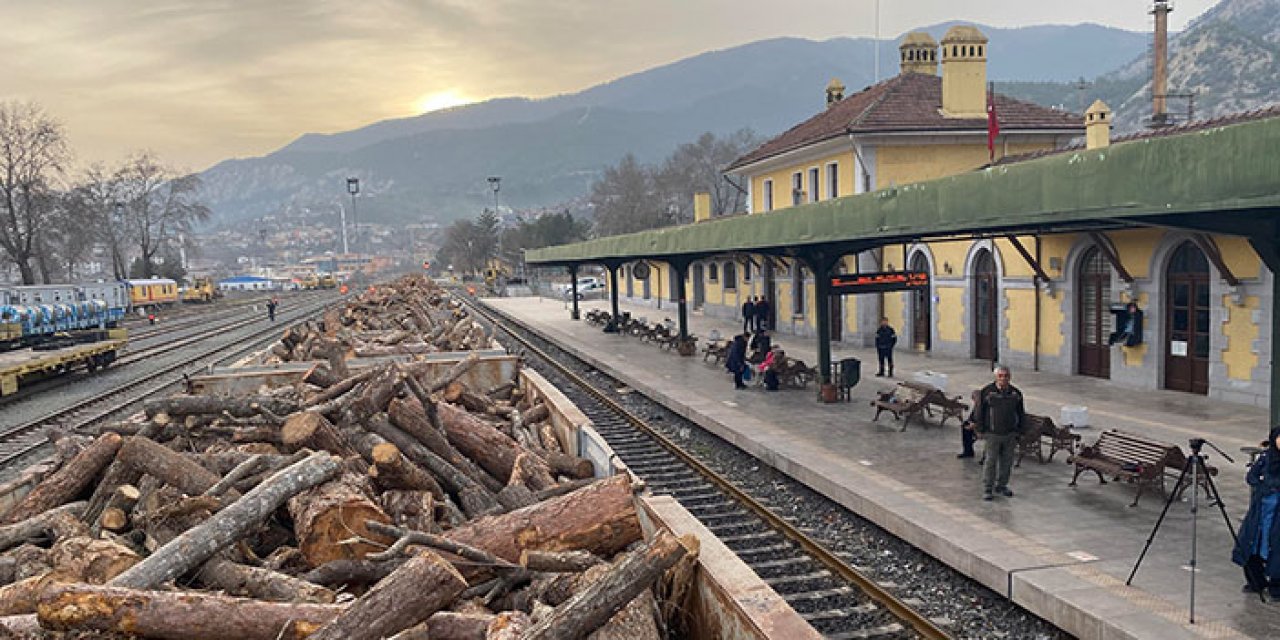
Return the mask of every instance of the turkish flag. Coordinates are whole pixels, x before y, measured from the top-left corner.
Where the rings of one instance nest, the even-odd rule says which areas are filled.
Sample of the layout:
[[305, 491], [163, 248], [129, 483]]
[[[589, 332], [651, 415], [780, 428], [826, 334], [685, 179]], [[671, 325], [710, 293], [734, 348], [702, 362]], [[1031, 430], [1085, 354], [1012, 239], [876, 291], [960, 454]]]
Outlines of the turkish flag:
[[989, 152], [990, 160], [994, 162], [994, 157], [995, 141], [1000, 132], [999, 122], [995, 104], [994, 92], [989, 90], [987, 104], [987, 116], [988, 121], [987, 126], [988, 130], [987, 143]]

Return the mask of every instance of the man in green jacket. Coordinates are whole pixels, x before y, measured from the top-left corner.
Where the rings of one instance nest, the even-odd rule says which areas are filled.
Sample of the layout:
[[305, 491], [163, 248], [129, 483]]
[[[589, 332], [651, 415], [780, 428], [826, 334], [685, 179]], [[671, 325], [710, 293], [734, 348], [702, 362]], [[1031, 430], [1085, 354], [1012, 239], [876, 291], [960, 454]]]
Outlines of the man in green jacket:
[[1019, 437], [1026, 423], [1026, 416], [1022, 393], [1011, 384], [1011, 372], [1007, 366], [997, 365], [994, 370], [995, 381], [981, 390], [972, 417], [977, 432], [983, 435], [986, 445], [986, 460], [984, 466], [984, 500], [991, 501], [996, 493], [1006, 497], [1014, 496], [1008, 485]]

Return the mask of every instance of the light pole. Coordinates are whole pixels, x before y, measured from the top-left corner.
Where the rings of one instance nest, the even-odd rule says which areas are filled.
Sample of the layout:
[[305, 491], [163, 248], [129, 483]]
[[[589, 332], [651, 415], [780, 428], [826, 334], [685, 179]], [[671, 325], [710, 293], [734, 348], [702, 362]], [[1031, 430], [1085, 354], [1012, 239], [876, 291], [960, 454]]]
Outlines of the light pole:
[[347, 230], [346, 223], [345, 206], [339, 201], [338, 203], [340, 215], [342, 250], [343, 256], [349, 253]]
[[349, 177], [347, 180], [347, 187], [348, 191], [351, 196], [352, 206], [352, 221], [355, 240], [354, 244], [356, 245], [357, 251], [359, 251], [359, 240], [358, 223], [356, 205], [356, 196], [360, 191], [359, 179], [355, 177]]
[[500, 188], [501, 176], [489, 176], [487, 180], [492, 190], [494, 199], [494, 212], [495, 216], [499, 215], [498, 206], [498, 195]]
[[125, 278], [128, 274], [123, 265], [119, 250], [119, 245], [118, 234], [123, 223], [124, 217], [124, 203], [117, 200], [114, 204], [114, 215], [111, 233], [113, 261], [113, 270], [116, 274], [117, 278]]

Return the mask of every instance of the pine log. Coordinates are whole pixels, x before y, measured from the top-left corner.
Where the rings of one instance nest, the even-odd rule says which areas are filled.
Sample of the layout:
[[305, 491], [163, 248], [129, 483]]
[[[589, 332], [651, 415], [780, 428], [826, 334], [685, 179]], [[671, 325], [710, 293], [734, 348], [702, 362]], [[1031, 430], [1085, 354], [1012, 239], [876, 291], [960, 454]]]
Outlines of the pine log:
[[660, 615], [652, 589], [645, 589], [623, 607], [621, 611], [614, 615], [603, 625], [590, 634], [588, 640], [662, 640], [663, 636], [659, 632], [656, 622]]
[[553, 613], [529, 628], [521, 638], [529, 640], [577, 639], [585, 637], [606, 623], [642, 591], [650, 587], [661, 575], [689, 552], [697, 553], [697, 539], [690, 535], [677, 538], [665, 529], [659, 529], [653, 540], [609, 567], [607, 573], [555, 609]]
[[0, 588], [0, 616], [8, 616], [30, 614], [36, 611], [40, 595], [48, 579], [44, 576], [32, 576]]
[[441, 390], [464, 375], [479, 362], [480, 358], [478, 353], [472, 352], [455, 364], [440, 377], [434, 380], [426, 387], [429, 392], [433, 393]]
[[583, 489], [505, 514], [473, 520], [458, 528], [445, 532], [445, 538], [483, 549], [510, 562], [516, 562], [525, 549], [581, 549], [607, 558], [642, 538], [632, 496], [632, 485], [625, 473], [610, 478], [598, 481]]
[[309, 398], [306, 403], [308, 410], [313, 410], [317, 407], [339, 398], [345, 394], [352, 391], [358, 385], [370, 379], [379, 372], [377, 368], [369, 368], [353, 375], [347, 376], [340, 381]]
[[[439, 404], [430, 399], [425, 406], [417, 397], [392, 400], [388, 407], [388, 415], [395, 426], [401, 429], [438, 456], [493, 493], [499, 492], [506, 483], [498, 480], [456, 449], [448, 440], [443, 430], [433, 417]], [[431, 407], [429, 411], [424, 407]]]
[[242, 479], [258, 473], [270, 464], [263, 454], [256, 454], [235, 467], [202, 493], [203, 496], [216, 497], [220, 496]]
[[339, 605], [275, 603], [189, 591], [171, 592], [76, 584], [72, 585], [49, 585], [40, 596], [37, 614], [42, 628], [63, 631], [105, 631], [143, 637], [179, 640], [266, 640], [306, 638], [311, 631], [332, 620], [344, 609]]
[[342, 559], [331, 561], [302, 574], [301, 579], [314, 584], [332, 587], [366, 585], [376, 583], [390, 574], [408, 559], [396, 558], [375, 561], [366, 558], [357, 560], [349, 559]]
[[491, 622], [486, 631], [486, 640], [521, 640], [532, 623], [528, 614], [522, 611], [506, 611], [498, 614]]
[[384, 442], [373, 447], [372, 454], [372, 466], [368, 473], [384, 491], [394, 489], [428, 491], [438, 500], [444, 499], [443, 490], [431, 475], [405, 458], [394, 444]]
[[321, 347], [320, 352], [326, 357], [330, 369], [337, 378], [347, 378], [350, 374], [349, 369], [346, 363], [347, 349], [342, 343], [336, 340], [326, 339], [321, 341]]
[[196, 579], [206, 587], [226, 592], [232, 595], [246, 596], [261, 600], [280, 602], [302, 602], [322, 604], [334, 603], [336, 596], [334, 592], [326, 588], [271, 569], [243, 565], [222, 557], [215, 557], [205, 564], [196, 574]]
[[390, 519], [384, 511], [366, 495], [367, 478], [348, 473], [338, 478], [298, 494], [287, 503], [293, 521], [299, 548], [310, 565], [316, 567], [337, 559], [357, 559], [383, 548], [364, 542], [350, 542], [356, 536], [390, 545], [393, 540], [369, 531], [365, 521], [389, 523]]
[[139, 488], [126, 484], [117, 487], [98, 520], [96, 530], [106, 529], [110, 531], [122, 531], [128, 524], [128, 515], [141, 496]]
[[521, 565], [532, 571], [561, 573], [572, 572], [580, 572], [601, 564], [603, 560], [589, 552], [577, 550], [558, 551], [526, 550], [521, 553], [519, 560]]
[[58, 470], [38, 484], [16, 505], [3, 518], [3, 524], [17, 523], [71, 501], [93, 481], [115, 456], [121, 445], [122, 438], [113, 432], [101, 436]]
[[448, 491], [457, 497], [460, 505], [469, 517], [478, 517], [490, 513], [499, 513], [502, 509], [494, 494], [427, 448], [380, 416], [375, 416], [366, 423], [368, 429], [396, 445], [406, 457], [433, 473]]
[[439, 531], [439, 527], [435, 524], [434, 510], [435, 501], [431, 493], [426, 491], [393, 489], [383, 492], [379, 497], [379, 503], [384, 511], [395, 525], [426, 532], [435, 533]]
[[286, 415], [298, 410], [299, 406], [293, 401], [270, 395], [224, 396], [192, 395], [180, 395], [145, 401], [144, 406], [147, 416], [153, 418], [161, 412], [171, 416], [183, 416], [197, 414], [220, 416], [225, 411], [238, 418], [251, 417], [260, 413], [260, 408], [264, 408], [276, 415]]
[[206, 561], [218, 551], [238, 540], [291, 498], [301, 492], [330, 480], [340, 471], [340, 461], [326, 452], [316, 452], [307, 458], [275, 474], [205, 522], [187, 531], [159, 549], [144, 561], [113, 580], [111, 585], [136, 588], [150, 588], [175, 578]]
[[22, 521], [0, 527], [0, 552], [19, 545], [31, 539], [46, 535], [48, 531], [60, 525], [64, 517], [79, 517], [83, 512], [86, 506], [86, 502], [73, 502], [32, 516]]
[[220, 476], [210, 471], [194, 461], [162, 445], [143, 437], [135, 436], [128, 439], [120, 449], [119, 458], [135, 469], [155, 477], [189, 495], [201, 495], [220, 480]]
[[390, 401], [399, 391], [401, 384], [401, 378], [399, 372], [394, 366], [388, 366], [379, 370], [379, 374], [369, 381], [361, 391], [359, 395], [343, 412], [342, 421], [348, 424], [356, 424], [361, 423], [371, 416], [380, 412], [385, 411]]
[[53, 565], [53, 575], [60, 581], [104, 584], [141, 561], [141, 557], [131, 549], [112, 541], [81, 537], [74, 537], [61, 540], [51, 548], [49, 559]]
[[[440, 404], [437, 408], [442, 426], [450, 442], [461, 452], [495, 477], [505, 481], [511, 477], [515, 462], [520, 455], [528, 450], [486, 422], [459, 408], [448, 404]], [[556, 484], [545, 464], [538, 459], [531, 459], [527, 484], [534, 491], [544, 489]]]
[[340, 616], [316, 631], [312, 640], [378, 640], [426, 620], [435, 612], [449, 605], [467, 586], [466, 581], [450, 563], [432, 551], [423, 551], [413, 557], [358, 599]]
[[335, 426], [319, 413], [307, 412], [297, 412], [287, 418], [281, 430], [281, 439], [286, 451], [291, 453], [303, 448], [309, 448], [315, 451], [328, 451], [343, 458], [359, 455], [343, 437]]
[[0, 617], [0, 638], [42, 638], [46, 635], [39, 625], [36, 614], [23, 614]]
[[441, 611], [434, 614], [425, 622], [428, 632], [428, 637], [432, 640], [485, 640], [486, 632], [490, 624], [496, 616], [491, 614], [475, 613], [464, 613], [449, 611]]
[[521, 418], [522, 422], [527, 425], [531, 425], [548, 419], [550, 415], [549, 407], [544, 403], [539, 403], [528, 409], [522, 413]]
[[317, 363], [310, 368], [301, 378], [301, 382], [313, 385], [322, 388], [328, 388], [340, 382], [342, 378], [334, 374], [331, 369], [321, 363]]

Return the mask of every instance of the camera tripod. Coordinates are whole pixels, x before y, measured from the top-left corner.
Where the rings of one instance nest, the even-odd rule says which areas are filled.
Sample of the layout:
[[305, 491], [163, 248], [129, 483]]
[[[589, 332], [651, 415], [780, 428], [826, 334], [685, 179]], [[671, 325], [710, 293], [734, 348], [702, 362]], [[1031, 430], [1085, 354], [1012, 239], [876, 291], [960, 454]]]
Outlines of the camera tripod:
[[[1211, 475], [1207, 470], [1201, 448], [1206, 444], [1228, 461], [1234, 463], [1233, 459], [1215, 445], [1202, 438], [1190, 438], [1189, 443], [1191, 455], [1187, 457], [1174, 489], [1169, 494], [1162, 511], [1153, 528], [1125, 584], [1130, 586], [1140, 565], [1151, 546], [1174, 500], [1189, 485], [1192, 492], [1191, 504], [1192, 524], [1190, 567], [1190, 596], [1189, 601], [1190, 623], [1195, 624], [1195, 595], [1197, 564], [1197, 524], [1199, 504], [1198, 497], [1202, 478], [1208, 496], [1212, 501], [1212, 506], [1217, 506], [1232, 536], [1233, 542], [1238, 540], [1236, 532], [1227, 513], [1223, 502]], [[1189, 474], [1191, 478], [1191, 484], [1184, 485]], [[1260, 592], [1259, 597], [1265, 600]]]

